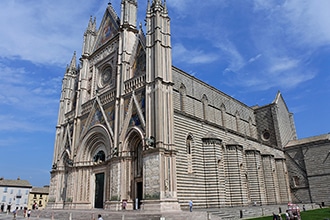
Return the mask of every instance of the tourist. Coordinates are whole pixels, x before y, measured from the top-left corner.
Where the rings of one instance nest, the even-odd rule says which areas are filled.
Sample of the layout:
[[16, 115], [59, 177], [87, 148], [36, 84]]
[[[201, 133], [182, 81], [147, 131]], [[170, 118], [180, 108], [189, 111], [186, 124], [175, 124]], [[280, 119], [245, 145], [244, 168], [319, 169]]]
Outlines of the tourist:
[[282, 218], [281, 214], [278, 214], [278, 220], [282, 220]]
[[189, 207], [191, 213], [192, 211], [193, 203], [191, 199], [189, 202]]
[[16, 207], [16, 208], [13, 212], [13, 218], [16, 219], [18, 212], [18, 207]]
[[31, 209], [29, 209], [27, 213], [28, 220], [29, 218], [30, 220], [31, 213]]
[[103, 220], [102, 216], [100, 215], [102, 214], [98, 214], [98, 220]]
[[286, 220], [290, 220], [290, 218], [289, 211], [287, 209], [285, 215], [286, 216]]
[[123, 210], [125, 210], [127, 205], [127, 201], [125, 200], [123, 200]]

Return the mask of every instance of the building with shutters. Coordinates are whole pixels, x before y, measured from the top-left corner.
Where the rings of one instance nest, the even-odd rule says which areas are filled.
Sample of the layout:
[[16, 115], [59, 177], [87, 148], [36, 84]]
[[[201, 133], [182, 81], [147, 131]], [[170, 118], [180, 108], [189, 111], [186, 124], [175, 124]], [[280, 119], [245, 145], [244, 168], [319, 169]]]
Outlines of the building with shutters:
[[19, 178], [15, 179], [17, 180], [6, 179], [1, 177], [0, 180], [0, 212], [9, 212], [14, 211], [17, 207], [19, 211], [20, 210], [24, 210], [24, 208], [27, 208], [28, 204], [28, 199], [29, 193], [32, 189], [32, 185], [26, 180], [22, 180]]
[[28, 199], [28, 204], [27, 208], [33, 210], [37, 209], [41, 210], [45, 208], [47, 204], [48, 200], [49, 190], [49, 186], [46, 186], [42, 187], [33, 187], [30, 192]]

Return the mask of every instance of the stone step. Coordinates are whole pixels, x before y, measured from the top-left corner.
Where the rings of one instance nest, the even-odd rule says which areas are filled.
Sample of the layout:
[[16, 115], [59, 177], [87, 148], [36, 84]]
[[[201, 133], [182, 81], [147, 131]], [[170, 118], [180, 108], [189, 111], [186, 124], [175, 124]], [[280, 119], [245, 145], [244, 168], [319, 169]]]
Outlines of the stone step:
[[[62, 220], [66, 219], [73, 220], [90, 220], [97, 219], [97, 215], [100, 214], [102, 215], [103, 219], [120, 220], [202, 220], [207, 220], [208, 212], [189, 212], [183, 211], [179, 212], [159, 213], [149, 213], [137, 211], [112, 212], [108, 212], [104, 210], [97, 212], [87, 211], [71, 210], [73, 211], [67, 210], [59, 210], [57, 211], [45, 210], [39, 213], [39, 217], [44, 218], [58, 220], [58, 219]], [[215, 217], [211, 219], [216, 219]]]
[[[38, 214], [41, 220], [43, 219], [56, 220], [96, 220], [98, 213], [102, 215], [104, 220], [175, 220], [237, 220], [263, 216], [271, 216], [273, 212], [278, 214], [281, 208], [281, 213], [285, 213], [287, 207], [286, 203], [281, 205], [254, 206], [240, 207], [229, 207], [202, 209], [194, 208], [193, 212], [189, 212], [189, 210], [166, 212], [155, 212], [140, 210], [113, 211], [100, 209], [84, 210], [38, 210]], [[309, 210], [319, 208], [316, 204], [306, 204], [306, 209]], [[37, 216], [37, 212], [33, 212], [33, 217]], [[302, 207], [301, 203], [300, 207]]]

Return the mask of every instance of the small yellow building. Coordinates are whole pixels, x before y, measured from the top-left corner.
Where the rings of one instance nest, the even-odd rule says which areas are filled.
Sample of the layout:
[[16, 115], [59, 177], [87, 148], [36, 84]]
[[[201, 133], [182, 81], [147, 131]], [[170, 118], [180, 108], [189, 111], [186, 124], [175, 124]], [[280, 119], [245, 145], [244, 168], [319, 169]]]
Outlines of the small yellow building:
[[42, 187], [33, 187], [29, 194], [28, 201], [28, 209], [43, 209], [46, 207], [48, 200], [49, 190], [49, 186], [46, 186]]

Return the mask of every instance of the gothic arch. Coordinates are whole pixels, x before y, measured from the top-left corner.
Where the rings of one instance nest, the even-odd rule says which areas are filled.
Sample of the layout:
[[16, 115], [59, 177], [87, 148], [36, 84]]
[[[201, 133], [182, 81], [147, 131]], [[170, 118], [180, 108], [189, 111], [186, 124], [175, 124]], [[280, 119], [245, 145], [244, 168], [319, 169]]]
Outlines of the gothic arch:
[[192, 134], [190, 132], [188, 135], [187, 133], [186, 140], [186, 153], [188, 154], [192, 154], [192, 148], [194, 144], [194, 138]]
[[193, 173], [193, 153], [194, 139], [193, 135], [191, 133], [187, 133], [189, 134], [186, 137], [186, 147], [187, 163], [187, 172], [189, 173]]
[[144, 134], [142, 130], [137, 127], [133, 127], [127, 132], [126, 137], [124, 143], [122, 147], [122, 152], [128, 152], [132, 150], [132, 143], [136, 142], [137, 141], [142, 141], [142, 146], [145, 146]]
[[63, 166], [67, 165], [67, 164], [69, 161], [71, 154], [69, 150], [70, 149], [65, 149], [62, 153], [59, 159], [58, 160], [58, 164], [56, 165]]
[[134, 129], [131, 129], [127, 136], [127, 138], [125, 141], [125, 148], [129, 153], [130, 156], [132, 156], [133, 167], [134, 173], [134, 177], [141, 177], [143, 174], [143, 152], [144, 140], [142, 134], [140, 130], [136, 128], [132, 128]]
[[89, 130], [81, 141], [80, 148], [77, 153], [77, 160], [83, 162], [92, 162], [94, 157], [99, 151], [103, 151], [107, 160], [109, 157], [113, 146], [112, 145], [112, 141], [109, 133], [106, 128], [102, 125], [96, 125]]
[[186, 88], [184, 84], [182, 82], [179, 89], [180, 97], [180, 110], [184, 112], [185, 111], [186, 99]]
[[203, 109], [202, 107], [203, 113], [203, 119], [206, 120], [207, 120], [208, 112], [208, 99], [206, 95], [204, 94], [202, 97], [202, 103]]
[[[145, 144], [145, 141], [143, 133], [139, 128], [134, 127], [129, 130], [126, 136], [123, 146], [123, 155], [126, 155], [126, 161], [125, 161], [128, 172], [126, 174], [126, 178], [125, 182], [130, 183], [124, 186], [126, 187], [123, 197], [133, 199], [134, 207], [140, 208], [141, 202], [143, 198], [143, 152]], [[136, 203], [136, 198], [138, 199], [138, 203]], [[126, 195], [124, 194], [129, 193]]]

